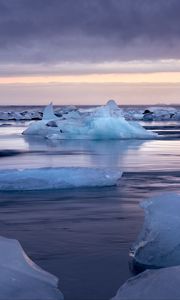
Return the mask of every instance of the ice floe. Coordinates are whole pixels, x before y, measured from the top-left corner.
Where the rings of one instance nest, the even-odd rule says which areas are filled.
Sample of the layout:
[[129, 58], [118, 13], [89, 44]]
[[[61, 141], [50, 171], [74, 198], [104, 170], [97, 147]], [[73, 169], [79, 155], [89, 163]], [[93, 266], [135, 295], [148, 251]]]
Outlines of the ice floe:
[[116, 295], [112, 300], [169, 300], [171, 299], [176, 300], [180, 300], [180, 267], [173, 267], [165, 268], [157, 270], [148, 270], [136, 276], [129, 279], [125, 284], [121, 286]]
[[139, 235], [137, 240], [133, 245], [130, 253], [133, 258], [134, 264], [148, 268], [153, 268], [166, 267], [171, 266], [180, 265], [180, 194], [168, 193], [170, 194], [163, 194], [143, 202], [139, 205], [144, 209], [145, 216], [142, 230]]
[[64, 298], [62, 294], [58, 289], [58, 279], [53, 275], [45, 271], [35, 264], [25, 253], [22, 248], [20, 244], [17, 240], [9, 239], [0, 236], [0, 265], [1, 269], [0, 276], [0, 300], [53, 300], [63, 300]]
[[0, 170], [0, 190], [5, 191], [12, 190], [10, 191], [21, 190], [35, 190], [68, 188], [83, 187], [94, 187], [109, 186], [118, 185], [118, 180], [122, 177], [122, 172], [118, 170], [99, 169], [93, 168], [67, 167], [60, 168], [47, 168], [31, 169], [27, 169], [17, 170], [19, 169], [11, 170]]

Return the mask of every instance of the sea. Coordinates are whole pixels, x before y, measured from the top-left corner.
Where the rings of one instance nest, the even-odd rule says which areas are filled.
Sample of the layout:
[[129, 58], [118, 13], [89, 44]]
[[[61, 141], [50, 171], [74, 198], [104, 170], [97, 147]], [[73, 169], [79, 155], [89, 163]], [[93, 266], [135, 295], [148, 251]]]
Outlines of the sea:
[[[41, 267], [59, 278], [59, 287], [67, 300], [109, 300], [115, 295], [119, 287], [129, 278], [134, 275], [129, 258], [129, 250], [132, 244], [136, 239], [143, 223], [144, 214], [138, 203], [144, 200], [159, 194], [174, 192], [180, 192], [180, 122], [140, 122], [145, 128], [160, 133], [159, 139], [153, 140], [130, 140], [108, 141], [68, 140], [52, 141], [41, 138], [21, 135], [30, 122], [0, 121], [0, 169], [19, 169], [28, 168], [72, 166], [79, 167], [118, 168], [123, 171], [123, 175], [117, 186], [96, 188], [80, 188], [64, 190], [0, 192], [0, 235], [10, 238], [18, 239], [28, 256]], [[21, 111], [30, 107], [13, 107], [12, 110]], [[8, 152], [3, 150], [18, 150], [16, 154]], [[8, 106], [3, 110], [10, 110]]]

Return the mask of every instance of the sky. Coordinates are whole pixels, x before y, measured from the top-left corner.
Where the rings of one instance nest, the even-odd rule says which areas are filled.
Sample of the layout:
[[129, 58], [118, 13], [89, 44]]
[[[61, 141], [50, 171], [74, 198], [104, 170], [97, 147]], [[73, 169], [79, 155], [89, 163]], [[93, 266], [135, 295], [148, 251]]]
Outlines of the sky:
[[120, 104], [180, 104], [180, 0], [174, 0], [30, 0], [0, 0], [0, 105], [19, 104], [46, 104], [51, 101], [57, 104], [103, 104], [109, 99], [114, 99]]

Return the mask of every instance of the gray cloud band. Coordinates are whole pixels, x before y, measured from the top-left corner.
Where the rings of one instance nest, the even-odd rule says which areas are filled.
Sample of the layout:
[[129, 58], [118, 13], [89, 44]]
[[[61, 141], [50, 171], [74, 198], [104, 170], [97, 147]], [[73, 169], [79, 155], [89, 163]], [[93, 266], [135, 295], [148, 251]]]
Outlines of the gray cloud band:
[[65, 61], [80, 62], [84, 62], [123, 61], [139, 59], [180, 58], [180, 0], [119, 0], [38, 0], [34, 1], [28, 0], [0, 0], [0, 63], [4, 62], [39, 63], [57, 63]]

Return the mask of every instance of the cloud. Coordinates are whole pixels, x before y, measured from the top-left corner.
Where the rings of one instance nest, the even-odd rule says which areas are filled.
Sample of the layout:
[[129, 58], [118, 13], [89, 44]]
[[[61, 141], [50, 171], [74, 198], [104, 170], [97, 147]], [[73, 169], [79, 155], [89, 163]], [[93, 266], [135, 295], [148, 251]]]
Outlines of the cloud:
[[1, 64], [0, 73], [0, 78], [4, 78], [20, 76], [26, 77], [27, 76], [47, 76], [51, 77], [56, 76], [70, 76], [87, 75], [94, 74], [99, 75], [118, 74], [128, 74], [129, 76], [132, 74], [138, 75], [138, 73], [143, 74], [147, 74], [164, 73], [162, 72], [171, 73], [176, 73], [180, 74], [180, 60], [174, 60], [154, 60], [128, 61], [120, 62], [116, 61], [100, 63], [94, 63], [88, 62], [84, 63], [80, 62], [71, 62], [51, 63], [37, 63], [32, 64], [28, 63], [10, 64], [9, 63]]
[[100, 63], [106, 61], [123, 61], [147, 59], [167, 59], [171, 58], [180, 59], [180, 0], [78, 0], [0, 0], [0, 63], [26, 63], [34, 64], [41, 63], [46, 65], [63, 63], [64, 61], [73, 62], [87, 62]]

